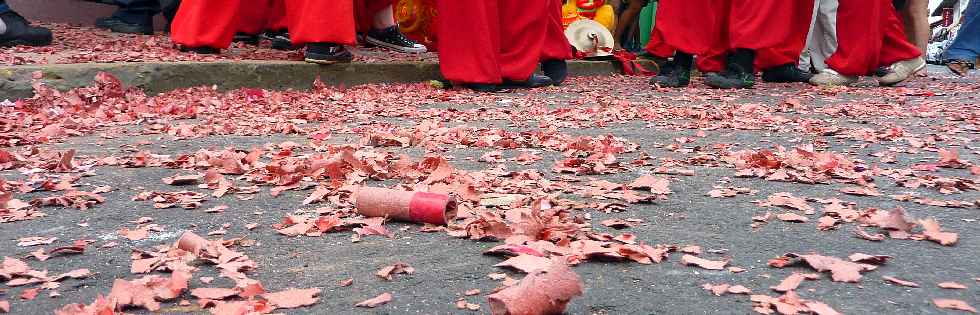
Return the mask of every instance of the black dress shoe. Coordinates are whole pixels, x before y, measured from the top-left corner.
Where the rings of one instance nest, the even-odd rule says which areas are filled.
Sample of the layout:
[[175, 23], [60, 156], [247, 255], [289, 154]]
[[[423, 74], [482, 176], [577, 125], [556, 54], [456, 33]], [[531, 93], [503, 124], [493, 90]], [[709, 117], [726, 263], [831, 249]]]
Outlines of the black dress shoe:
[[12, 10], [8, 12], [0, 13], [0, 18], [6, 26], [6, 31], [0, 35], [0, 47], [4, 47], [21, 45], [36, 46], [45, 46], [50, 44], [53, 39], [53, 33], [47, 28], [31, 26], [27, 20]]
[[555, 86], [562, 84], [568, 76], [567, 64], [565, 60], [560, 60], [554, 59], [552, 60], [546, 60], [542, 62], [541, 67], [544, 74], [550, 78]]
[[353, 55], [342, 45], [331, 43], [310, 43], [306, 45], [305, 60], [307, 62], [321, 64], [350, 63], [353, 59]]
[[536, 88], [554, 85], [554, 81], [550, 77], [543, 75], [536, 74], [532, 74], [526, 81], [517, 81], [505, 80], [502, 84], [504, 88]]
[[768, 69], [763, 71], [762, 78], [764, 82], [786, 83], [795, 82], [808, 82], [813, 75], [798, 69], [794, 64], [787, 64]]
[[215, 48], [211, 47], [186, 47], [182, 46], [178, 49], [183, 52], [192, 52], [198, 54], [218, 54], [220, 53], [220, 49]]

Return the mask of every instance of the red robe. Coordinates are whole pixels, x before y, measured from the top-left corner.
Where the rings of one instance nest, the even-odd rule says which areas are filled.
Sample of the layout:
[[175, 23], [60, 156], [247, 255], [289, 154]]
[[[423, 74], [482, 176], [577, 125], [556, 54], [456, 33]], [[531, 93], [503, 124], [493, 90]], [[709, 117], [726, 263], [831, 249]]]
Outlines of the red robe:
[[533, 74], [541, 61], [554, 59], [565, 60], [572, 58], [571, 47], [564, 35], [561, 19], [561, 0], [536, 0], [532, 1], [510, 0], [438, 0], [437, 5], [439, 15], [437, 28], [438, 48], [440, 55], [440, 67], [444, 78], [453, 82], [499, 84], [504, 80], [525, 81]]
[[[252, 1], [238, 0], [183, 0], [172, 24], [171, 33], [172, 40], [176, 43], [188, 47], [211, 47], [221, 49], [228, 48], [236, 31], [255, 35], [266, 29], [279, 30], [288, 28], [293, 45], [301, 45], [306, 43], [325, 42], [349, 45], [355, 44], [355, 0], [256, 0]], [[359, 15], [369, 26], [375, 12], [394, 2], [390, 0], [356, 0], [358, 6], [371, 10]]]
[[890, 65], [896, 62], [916, 58], [923, 54], [918, 48], [907, 40], [902, 23], [898, 17], [891, 0], [840, 0], [837, 13], [837, 34], [838, 46], [836, 50], [826, 61], [828, 67], [842, 74], [854, 76], [866, 75], [875, 71], [878, 67]]
[[757, 54], [755, 68], [766, 69], [776, 66], [796, 63], [805, 46], [813, 7], [813, 0], [661, 0], [658, 7], [656, 23], [647, 46], [647, 51], [655, 56], [670, 57], [676, 49], [686, 53], [698, 55], [698, 68], [706, 72], [721, 72], [725, 66], [724, 56], [729, 52], [739, 48], [756, 50]]

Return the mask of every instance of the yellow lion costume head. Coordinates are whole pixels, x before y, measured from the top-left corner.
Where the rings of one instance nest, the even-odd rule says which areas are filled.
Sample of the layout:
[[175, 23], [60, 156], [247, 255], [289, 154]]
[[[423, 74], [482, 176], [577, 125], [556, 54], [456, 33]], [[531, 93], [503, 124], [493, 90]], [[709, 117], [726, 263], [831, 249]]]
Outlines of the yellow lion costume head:
[[615, 9], [604, 0], [567, 0], [563, 6], [562, 22], [565, 27], [578, 20], [589, 19], [596, 21], [608, 29], [612, 32], [615, 26], [616, 18]]

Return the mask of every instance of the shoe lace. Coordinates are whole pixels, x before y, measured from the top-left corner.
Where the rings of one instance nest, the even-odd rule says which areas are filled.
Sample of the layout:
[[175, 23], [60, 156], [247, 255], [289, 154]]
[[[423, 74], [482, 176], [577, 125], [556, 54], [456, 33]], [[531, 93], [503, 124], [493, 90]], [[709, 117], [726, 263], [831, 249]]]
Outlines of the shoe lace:
[[408, 46], [413, 46], [418, 43], [408, 38], [399, 30], [397, 26], [392, 26], [386, 31], [389, 38], [397, 44]]

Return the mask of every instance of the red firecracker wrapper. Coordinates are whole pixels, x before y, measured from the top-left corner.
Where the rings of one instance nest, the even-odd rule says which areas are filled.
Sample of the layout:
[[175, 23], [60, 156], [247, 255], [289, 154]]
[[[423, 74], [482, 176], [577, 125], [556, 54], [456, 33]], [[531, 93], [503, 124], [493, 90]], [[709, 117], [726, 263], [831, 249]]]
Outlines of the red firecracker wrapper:
[[562, 262], [553, 262], [549, 267], [533, 271], [516, 285], [504, 289], [488, 296], [488, 300], [491, 308], [491, 314], [496, 315], [554, 314], [563, 314], [567, 303], [575, 297], [582, 295], [582, 284], [578, 275]]
[[185, 231], [178, 240], [176, 246], [177, 248], [194, 254], [195, 255], [200, 256], [202, 252], [206, 249], [209, 242], [208, 240], [190, 231]]
[[445, 225], [456, 216], [456, 199], [451, 195], [422, 192], [413, 192], [371, 187], [360, 187], [356, 193], [355, 200], [357, 212], [368, 217], [386, 217], [394, 220], [419, 223], [427, 223], [437, 225]]

